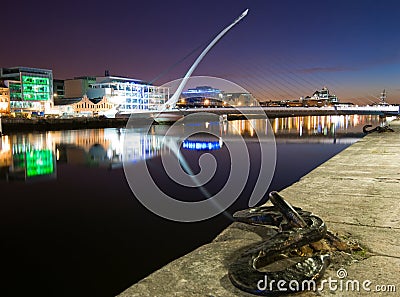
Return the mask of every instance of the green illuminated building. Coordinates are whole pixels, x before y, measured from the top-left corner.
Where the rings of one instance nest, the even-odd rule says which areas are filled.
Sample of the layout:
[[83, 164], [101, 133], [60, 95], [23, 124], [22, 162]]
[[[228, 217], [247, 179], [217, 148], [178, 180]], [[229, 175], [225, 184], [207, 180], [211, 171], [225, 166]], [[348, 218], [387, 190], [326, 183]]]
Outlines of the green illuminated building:
[[10, 90], [10, 100], [11, 112], [29, 112], [27, 113], [38, 112], [43, 113], [50, 109], [53, 105], [53, 77], [52, 70], [23, 67], [14, 67], [12, 68], [0, 68], [0, 78]]

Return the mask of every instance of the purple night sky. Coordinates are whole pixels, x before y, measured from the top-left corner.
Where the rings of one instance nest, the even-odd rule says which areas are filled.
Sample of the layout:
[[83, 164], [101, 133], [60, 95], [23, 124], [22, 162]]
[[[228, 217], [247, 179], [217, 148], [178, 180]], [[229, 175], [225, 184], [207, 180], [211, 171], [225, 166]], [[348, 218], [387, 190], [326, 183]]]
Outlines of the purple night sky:
[[[2, 5], [3, 40], [0, 58], [0, 67], [26, 66], [53, 69], [54, 78], [64, 79], [87, 75], [103, 75], [106, 68], [111, 75], [132, 77], [153, 82], [157, 85], [182, 77], [200, 52], [211, 39], [249, 7], [249, 14], [238, 24], [207, 54], [193, 74], [218, 77], [232, 81], [250, 91], [260, 100], [279, 99], [293, 99], [312, 94], [316, 89], [326, 86], [343, 101], [350, 101], [360, 104], [371, 104], [386, 89], [389, 103], [400, 103], [400, 1], [341, 0], [331, 1], [308, 0], [296, 1], [282, 0], [222, 1], [218, 0], [186, 1], [101, 1], [27, 1], [10, 1]], [[199, 49], [160, 78], [160, 74], [197, 48]]]

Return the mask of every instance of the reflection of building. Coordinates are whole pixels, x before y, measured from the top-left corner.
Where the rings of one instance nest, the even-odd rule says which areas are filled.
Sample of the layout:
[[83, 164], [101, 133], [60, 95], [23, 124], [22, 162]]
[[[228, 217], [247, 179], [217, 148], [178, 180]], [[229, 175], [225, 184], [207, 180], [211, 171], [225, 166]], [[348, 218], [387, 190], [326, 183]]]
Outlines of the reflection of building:
[[11, 165], [12, 161], [12, 154], [11, 150], [10, 141], [9, 137], [6, 135], [1, 137], [0, 138], [0, 167], [7, 167]]
[[12, 68], [0, 68], [0, 77], [4, 82], [10, 91], [10, 102], [11, 112], [26, 112], [30, 113], [35, 112], [43, 113], [49, 110], [53, 104], [53, 76], [51, 70], [23, 67], [16, 67]]
[[55, 176], [55, 162], [52, 150], [48, 149], [43, 149], [39, 150], [33, 149], [31, 150], [13, 153], [13, 161], [11, 169], [9, 173], [9, 179], [26, 179], [45, 176], [49, 177], [51, 176]]
[[52, 132], [52, 138], [56, 146], [56, 151], [57, 161], [65, 162], [71, 164], [78, 164], [94, 166], [108, 166], [113, 162], [118, 161], [119, 163], [121, 153], [120, 140], [115, 133], [110, 134], [106, 132], [110, 130], [96, 129], [92, 129], [88, 130], [62, 131]]
[[184, 149], [191, 150], [202, 151], [219, 150], [222, 146], [223, 143], [221, 139], [217, 140], [219, 141], [204, 141], [185, 139], [182, 143], [182, 148]]
[[56, 177], [56, 164], [53, 150], [51, 140], [41, 136], [17, 136], [15, 135], [11, 137], [4, 136], [1, 138], [0, 155], [0, 178], [11, 180], [36, 181], [46, 179], [52, 179]]

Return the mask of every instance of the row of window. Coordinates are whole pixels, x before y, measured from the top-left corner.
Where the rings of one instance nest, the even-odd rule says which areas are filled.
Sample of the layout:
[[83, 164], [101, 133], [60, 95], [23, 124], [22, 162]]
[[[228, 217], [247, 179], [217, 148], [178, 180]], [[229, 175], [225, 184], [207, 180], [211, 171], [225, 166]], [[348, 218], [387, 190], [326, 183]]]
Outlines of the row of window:
[[36, 84], [45, 85], [49, 85], [49, 80], [48, 78], [36, 77], [26, 76], [22, 76], [23, 83], [26, 84]]
[[11, 108], [34, 108], [35, 106], [35, 104], [31, 102], [19, 101], [11, 101], [10, 104]]
[[9, 86], [10, 91], [13, 92], [21, 92], [21, 85], [19, 84], [10, 83]]
[[119, 106], [119, 109], [124, 110], [132, 110], [141, 109], [146, 110], [150, 109], [152, 110], [159, 106], [158, 104], [148, 105], [150, 104], [124, 104]]
[[49, 92], [49, 88], [48, 86], [38, 85], [24, 85], [23, 88], [24, 92], [32, 92], [43, 93], [47, 93]]
[[85, 102], [81, 102], [83, 103], [78, 103], [74, 106], [78, 109], [110, 109], [114, 106], [112, 104], [104, 102], [104, 103], [97, 104]]
[[49, 94], [47, 93], [29, 93], [25, 94], [24, 92], [23, 99], [26, 100], [49, 100], [50, 98]]

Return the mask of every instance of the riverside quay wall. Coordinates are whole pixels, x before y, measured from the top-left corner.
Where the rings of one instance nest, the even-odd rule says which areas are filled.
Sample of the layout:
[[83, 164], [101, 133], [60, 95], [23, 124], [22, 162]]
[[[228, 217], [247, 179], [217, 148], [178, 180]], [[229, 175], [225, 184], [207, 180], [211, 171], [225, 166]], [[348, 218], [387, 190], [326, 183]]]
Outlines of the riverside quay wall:
[[44, 131], [57, 130], [91, 129], [92, 128], [118, 128], [125, 127], [128, 120], [128, 118], [113, 118], [91, 117], [81, 117], [79, 118], [52, 119], [38, 118], [33, 119], [17, 118], [1, 118], [1, 132], [4, 134], [16, 132]]
[[[370, 133], [293, 184], [279, 193], [291, 204], [313, 212], [324, 220], [329, 230], [346, 240], [356, 242], [362, 247], [361, 251], [337, 254], [338, 259], [333, 258], [322, 279], [333, 279], [339, 284], [340, 280], [360, 283], [360, 290], [338, 286], [326, 287], [319, 291], [305, 291], [295, 296], [374, 296], [398, 296], [400, 289], [400, 205], [399, 201], [400, 187], [400, 121], [394, 120], [389, 125], [395, 132]], [[120, 293], [117, 297], [195, 297], [231, 297], [238, 296], [245, 297], [256, 296], [240, 290], [233, 286], [228, 277], [227, 267], [244, 248], [254, 243], [262, 241], [262, 237], [246, 224], [235, 222], [216, 237], [213, 241], [198, 248], [186, 255], [171, 262]], [[363, 283], [368, 285], [365, 289]]]

